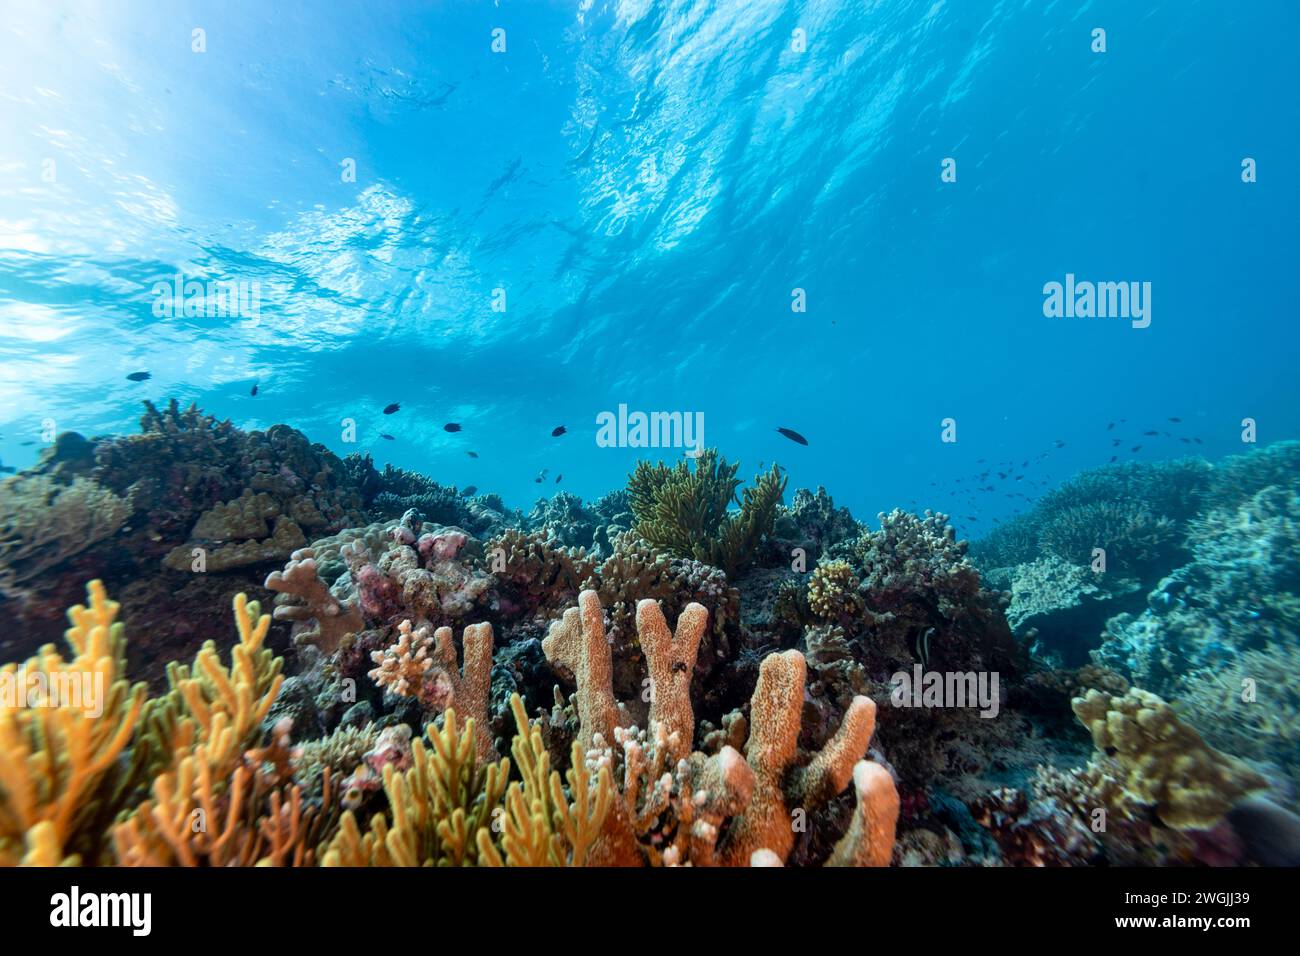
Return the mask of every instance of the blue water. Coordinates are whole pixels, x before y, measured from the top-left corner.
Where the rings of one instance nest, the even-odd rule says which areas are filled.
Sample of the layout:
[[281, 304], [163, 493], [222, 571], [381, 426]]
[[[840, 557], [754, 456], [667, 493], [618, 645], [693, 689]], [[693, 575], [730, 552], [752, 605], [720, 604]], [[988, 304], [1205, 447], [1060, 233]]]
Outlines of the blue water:
[[[1255, 418], [1261, 442], [1300, 436], [1300, 339], [1293, 326], [1300, 193], [1291, 167], [1300, 150], [1295, 51], [1300, 5], [1289, 2], [745, 2], [223, 3], [5, 3], [0, 37], [0, 461], [22, 467], [36, 458], [44, 419], [87, 434], [134, 431], [141, 399], [181, 398], [249, 429], [286, 421], [341, 454], [357, 451], [525, 506], [559, 487], [590, 498], [620, 485], [643, 449], [597, 447], [595, 416], [618, 409], [703, 412], [707, 439], [751, 474], [760, 461], [785, 464], [793, 487], [823, 485], [862, 518], [895, 506], [955, 509], [962, 533], [977, 534], [1024, 502], [963, 491], [979, 460], [1031, 460], [1034, 479], [1048, 484], [1111, 457], [1108, 422], [1124, 418], [1122, 459], [1241, 452], [1241, 419]], [[1043, 317], [1043, 283], [1079, 278], [1152, 283], [1152, 323]], [[155, 317], [155, 283], [185, 278], [259, 283], [257, 318]], [[957, 442], [940, 442], [941, 419], [957, 420]], [[1242, 158], [1257, 160], [1258, 182], [1242, 183]], [[940, 181], [944, 157], [957, 160], [957, 182]], [[1106, 29], [1106, 53], [1091, 51], [1093, 28]], [[806, 290], [807, 312], [792, 312], [792, 289]], [[206, 30], [206, 52], [192, 51], [194, 27]], [[786, 440], [777, 426], [805, 434], [807, 448]], [[357, 442], [343, 442], [343, 420], [356, 421]], [[506, 52], [492, 51], [495, 28], [505, 29]]]

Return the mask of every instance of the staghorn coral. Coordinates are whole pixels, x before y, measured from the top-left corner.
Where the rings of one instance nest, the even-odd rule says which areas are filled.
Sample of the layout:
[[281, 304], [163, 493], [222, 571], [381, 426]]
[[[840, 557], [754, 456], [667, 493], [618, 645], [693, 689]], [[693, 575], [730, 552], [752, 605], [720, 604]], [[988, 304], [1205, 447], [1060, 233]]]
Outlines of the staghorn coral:
[[65, 484], [44, 475], [21, 475], [0, 482], [0, 597], [16, 598], [24, 595], [26, 586], [75, 555], [118, 532], [134, 511], [130, 502], [91, 480], [77, 477]]
[[694, 470], [684, 460], [670, 468], [661, 463], [639, 462], [629, 479], [628, 490], [637, 533], [654, 547], [674, 555], [707, 563], [733, 575], [749, 562], [762, 539], [772, 531], [776, 511], [787, 483], [776, 464], [744, 491], [738, 512], [729, 511], [741, 482], [735, 476], [739, 466], [727, 464], [714, 449], [705, 449], [695, 460]]
[[45, 860], [72, 858], [93, 862], [98, 853], [102, 827], [122, 797], [117, 762], [132, 737], [144, 703], [144, 686], [125, 681], [125, 638], [123, 625], [115, 621], [120, 606], [109, 600], [98, 579], [87, 586], [87, 604], [74, 607], [67, 613], [71, 624], [64, 636], [73, 656], [68, 661], [50, 645], [21, 666], [10, 664], [0, 670], [0, 865], [14, 865], [30, 851]]
[[1238, 799], [1267, 786], [1267, 781], [1242, 763], [1209, 747], [1195, 730], [1180, 721], [1172, 707], [1156, 695], [1135, 688], [1119, 698], [1095, 689], [1072, 702], [1075, 714], [1092, 735], [1097, 750], [1114, 756], [1125, 790], [1135, 802], [1153, 806], [1162, 823], [1176, 830], [1206, 829], [1216, 824]]
[[1293, 782], [1300, 781], [1300, 645], [1271, 643], [1258, 650], [1244, 650], [1227, 665], [1199, 669], [1181, 677], [1177, 683], [1175, 708], [1194, 726], [1202, 728], [1205, 739], [1211, 745], [1248, 760], [1265, 761], [1281, 769]]

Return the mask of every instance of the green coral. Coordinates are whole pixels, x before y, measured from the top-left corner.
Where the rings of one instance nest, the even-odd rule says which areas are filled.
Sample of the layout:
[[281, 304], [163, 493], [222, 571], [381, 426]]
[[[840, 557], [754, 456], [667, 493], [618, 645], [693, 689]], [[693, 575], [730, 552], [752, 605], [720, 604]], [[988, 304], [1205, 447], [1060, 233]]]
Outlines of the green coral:
[[[735, 477], [740, 465], [730, 464], [713, 449], [706, 449], [697, 457], [693, 470], [684, 460], [671, 467], [660, 463], [639, 462], [629, 480], [628, 491], [637, 533], [652, 546], [679, 557], [689, 558], [721, 568], [731, 576], [750, 561], [760, 541], [770, 533], [788, 481], [775, 464], [769, 472], [759, 475], [737, 503], [736, 491], [743, 482]], [[732, 505], [739, 503], [739, 511], [730, 510]]]

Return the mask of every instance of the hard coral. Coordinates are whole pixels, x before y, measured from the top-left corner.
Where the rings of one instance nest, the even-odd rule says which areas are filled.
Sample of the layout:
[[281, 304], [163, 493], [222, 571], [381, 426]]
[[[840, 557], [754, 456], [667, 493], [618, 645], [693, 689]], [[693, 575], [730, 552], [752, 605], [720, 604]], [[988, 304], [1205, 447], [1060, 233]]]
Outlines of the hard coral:
[[1268, 781], [1239, 761], [1210, 748], [1194, 730], [1182, 722], [1168, 704], [1156, 695], [1135, 688], [1119, 698], [1094, 689], [1073, 701], [1073, 709], [1101, 752], [1115, 756], [1126, 790], [1136, 802], [1154, 806], [1162, 822], [1177, 830], [1206, 829], [1216, 824], [1238, 799], [1266, 787]]

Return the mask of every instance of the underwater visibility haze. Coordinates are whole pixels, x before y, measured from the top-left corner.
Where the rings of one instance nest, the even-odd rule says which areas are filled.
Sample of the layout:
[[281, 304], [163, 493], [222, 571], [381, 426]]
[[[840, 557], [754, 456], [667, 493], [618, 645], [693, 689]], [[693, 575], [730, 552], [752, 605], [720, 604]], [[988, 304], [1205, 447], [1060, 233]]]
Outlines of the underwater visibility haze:
[[[788, 865], [1131, 866], [1300, 864], [1300, 338], [1294, 328], [1300, 138], [1294, 55], [1300, 8], [1289, 2], [678, 0], [288, 3], [5, 2], [0, 33], [0, 676], [0, 863], [115, 865]], [[229, 821], [221, 840], [181, 825], [196, 806]], [[439, 791], [440, 774], [465, 771], [472, 785]], [[544, 755], [555, 779], [524, 772]]]

